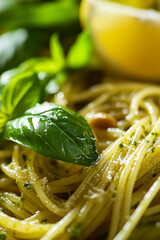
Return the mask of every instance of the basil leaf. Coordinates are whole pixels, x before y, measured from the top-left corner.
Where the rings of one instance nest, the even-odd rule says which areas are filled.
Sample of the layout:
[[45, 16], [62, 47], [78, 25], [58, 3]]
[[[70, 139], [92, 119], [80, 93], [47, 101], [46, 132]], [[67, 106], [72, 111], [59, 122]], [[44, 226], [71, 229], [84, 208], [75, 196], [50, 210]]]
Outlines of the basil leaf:
[[53, 34], [50, 40], [50, 44], [51, 54], [54, 61], [55, 62], [61, 67], [59, 68], [63, 68], [65, 65], [65, 57], [63, 49], [59, 40], [59, 35], [57, 34]]
[[57, 60], [57, 62], [50, 58], [34, 58], [26, 61], [20, 65], [21, 70], [25, 71], [31, 69], [37, 73], [42, 85], [43, 85], [45, 92], [44, 90], [44, 94], [41, 99], [42, 100], [41, 102], [45, 101], [48, 94], [54, 94], [59, 91], [61, 85], [65, 82], [67, 78], [67, 74], [62, 71], [62, 67], [59, 63]]
[[2, 91], [7, 84], [9, 84], [9, 83], [12, 79], [14, 77], [23, 72], [22, 71], [20, 68], [13, 68], [13, 69], [6, 71], [5, 72], [1, 74], [0, 79], [0, 93], [1, 95]]
[[57, 74], [52, 78], [50, 80], [46, 85], [45, 89], [47, 94], [53, 94], [57, 93], [60, 89], [60, 88], [67, 80], [67, 74], [65, 72], [61, 72]]
[[6, 140], [10, 140], [27, 147], [45, 156], [61, 160], [65, 162], [70, 162], [79, 165], [86, 166], [90, 166], [94, 164], [98, 158], [98, 154], [96, 148], [96, 142], [91, 129], [87, 122], [83, 117], [76, 113], [68, 109], [52, 103], [43, 103], [45, 104], [40, 104], [26, 112], [24, 116], [8, 122], [6, 126], [4, 135]]
[[21, 69], [17, 68], [13, 68], [13, 69], [6, 71], [2, 74], [1, 73], [0, 80], [0, 89], [5, 87], [11, 80], [11, 79], [22, 72]]
[[58, 63], [53, 61], [53, 59], [49, 58], [32, 58], [24, 62], [20, 65], [20, 67], [23, 71], [32, 70], [36, 72], [37, 73], [44, 72], [50, 74], [54, 74], [60, 71], [61, 69]]
[[91, 59], [93, 50], [91, 38], [89, 33], [85, 31], [78, 36], [78, 37], [76, 41], [72, 47], [71, 48], [68, 54], [67, 59], [67, 66], [70, 68], [76, 69], [81, 68], [87, 65]]
[[30, 71], [24, 73], [22, 73], [14, 77], [4, 89], [2, 95], [2, 112], [6, 114], [10, 120], [14, 118], [22, 115], [26, 110], [27, 109], [34, 106], [40, 100], [42, 89], [42, 87], [39, 80], [37, 76], [34, 72]]

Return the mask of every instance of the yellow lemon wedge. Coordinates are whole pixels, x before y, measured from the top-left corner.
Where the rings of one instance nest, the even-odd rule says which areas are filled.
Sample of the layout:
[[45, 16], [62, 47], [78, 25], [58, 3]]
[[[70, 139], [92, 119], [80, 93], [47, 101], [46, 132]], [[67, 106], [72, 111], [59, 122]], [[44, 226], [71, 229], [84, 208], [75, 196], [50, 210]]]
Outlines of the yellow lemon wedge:
[[109, 1], [121, 3], [127, 5], [133, 6], [134, 7], [147, 9], [151, 8], [155, 6], [157, 0], [111, 0]]
[[160, 14], [158, 11], [151, 9], [141, 9], [109, 1], [97, 0], [84, 0], [81, 5], [80, 16], [83, 25], [87, 26], [91, 34], [96, 51], [105, 65], [106, 70], [115, 75], [130, 77], [138, 79], [160, 80]]

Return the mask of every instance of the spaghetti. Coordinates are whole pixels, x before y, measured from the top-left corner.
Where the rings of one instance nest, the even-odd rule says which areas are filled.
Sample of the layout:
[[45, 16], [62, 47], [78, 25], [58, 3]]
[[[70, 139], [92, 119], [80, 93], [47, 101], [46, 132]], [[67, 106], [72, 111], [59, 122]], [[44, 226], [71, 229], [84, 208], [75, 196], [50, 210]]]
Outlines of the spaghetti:
[[92, 127], [97, 140], [97, 147], [100, 154], [99, 161], [94, 166], [87, 168], [46, 158], [24, 147], [6, 142], [0, 153], [1, 176], [0, 181], [0, 195], [1, 209], [0, 213], [1, 239], [40, 239], [44, 240], [59, 239], [65, 240], [72, 239], [92, 239], [125, 240], [132, 236], [132, 233], [139, 223], [143, 216], [160, 216], [160, 206], [158, 196], [160, 188], [160, 92], [160, 86], [146, 83], [115, 81], [106, 79], [100, 83], [85, 89], [82, 82], [74, 88], [74, 81], [69, 81], [57, 95], [52, 100], [59, 104], [64, 105], [78, 111], [84, 118], [95, 120], [95, 114], [99, 113], [106, 114], [116, 121], [116, 125], [101, 126], [102, 120], [98, 117], [99, 125], [92, 120]]

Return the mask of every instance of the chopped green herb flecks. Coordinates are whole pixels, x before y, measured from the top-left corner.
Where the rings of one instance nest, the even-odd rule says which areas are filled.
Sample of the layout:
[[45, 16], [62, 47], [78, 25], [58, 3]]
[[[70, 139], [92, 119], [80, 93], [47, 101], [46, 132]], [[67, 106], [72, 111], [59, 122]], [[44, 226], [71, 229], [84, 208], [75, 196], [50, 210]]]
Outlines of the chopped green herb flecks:
[[151, 150], [152, 153], [154, 153], [155, 149], [155, 147], [152, 147]]
[[157, 140], [155, 138], [153, 141], [153, 146], [155, 144]]
[[80, 237], [82, 233], [82, 224], [81, 223], [79, 224], [72, 230], [71, 235], [71, 239], [76, 239]]
[[1, 231], [0, 232], [0, 240], [5, 240], [6, 239], [6, 235], [5, 232]]
[[48, 220], [49, 219], [44, 219], [40, 221], [41, 224], [45, 224]]
[[24, 185], [25, 188], [29, 190], [30, 188], [31, 190], [31, 183], [25, 182]]
[[152, 177], [156, 177], [157, 175], [157, 173], [153, 173], [152, 176]]
[[27, 156], [24, 154], [22, 154], [22, 157], [24, 161], [25, 163], [27, 159]]
[[151, 132], [152, 135], [156, 137], [157, 135], [158, 137], [158, 133], [156, 132]]
[[137, 146], [137, 142], [135, 140], [133, 143], [134, 146]]
[[145, 137], [146, 136], [142, 135], [141, 134], [140, 139], [144, 139]]
[[21, 203], [22, 202], [25, 200], [23, 196], [21, 196], [20, 199]]
[[27, 164], [25, 164], [24, 167], [24, 169], [27, 169]]
[[131, 139], [135, 134], [135, 132], [134, 131], [131, 135]]
[[124, 145], [121, 141], [119, 144], [120, 149], [121, 148], [125, 147], [124, 146]]

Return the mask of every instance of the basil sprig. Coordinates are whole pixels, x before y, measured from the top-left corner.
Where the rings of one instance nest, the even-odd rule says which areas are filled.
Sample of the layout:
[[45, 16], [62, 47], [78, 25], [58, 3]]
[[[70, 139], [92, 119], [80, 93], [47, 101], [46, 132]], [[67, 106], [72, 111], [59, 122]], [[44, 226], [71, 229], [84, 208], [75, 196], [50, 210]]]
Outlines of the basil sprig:
[[[88, 35], [86, 33], [82, 33], [73, 46], [65, 58], [65, 55], [57, 34], [53, 35], [51, 39], [51, 58], [30, 59], [18, 68], [7, 72], [2, 75], [0, 81], [0, 93], [1, 97], [0, 102], [1, 106], [0, 119], [0, 140], [4, 139], [13, 141], [29, 148], [45, 156], [59, 160], [85, 166], [90, 166], [94, 164], [98, 157], [95, 138], [90, 127], [85, 119], [78, 114], [68, 109], [53, 103], [35, 104], [43, 102], [46, 96], [46, 93], [54, 93], [56, 89], [64, 83], [69, 73], [82, 68], [87, 65], [91, 57], [91, 49], [89, 44], [90, 40]], [[76, 55], [80, 55], [78, 59], [76, 59]], [[81, 54], [78, 53], [79, 50]]]
[[31, 58], [21, 64], [18, 68], [12, 69], [3, 73], [0, 77], [0, 106], [1, 104], [1, 95], [2, 91], [7, 84], [11, 81], [13, 77], [15, 77], [21, 73], [25, 74], [27, 71], [32, 71], [36, 73], [43, 86], [43, 94], [41, 97], [41, 101], [45, 101], [47, 94], [52, 94], [58, 91], [63, 83], [67, 80], [69, 74], [73, 73], [72, 72], [83, 68], [89, 66], [91, 63], [93, 56], [92, 42], [89, 33], [84, 31], [77, 38], [75, 42], [69, 50], [67, 55], [65, 55], [64, 51], [59, 39], [59, 35], [57, 33], [53, 34], [50, 40], [50, 46], [51, 58], [47, 57]]
[[25, 112], [24, 116], [15, 119], [7, 122], [5, 129], [4, 134], [5, 139], [10, 140], [29, 148], [45, 156], [79, 165], [86, 166], [90, 166], [94, 164], [98, 158], [98, 154], [96, 148], [96, 143], [91, 129], [87, 122], [83, 117], [76, 113], [68, 109], [53, 103], [44, 103], [36, 106]]

